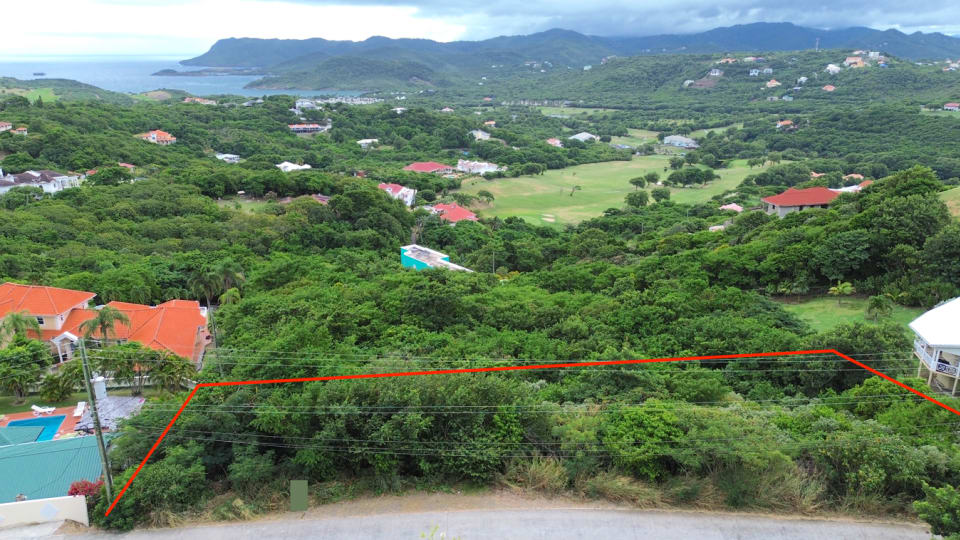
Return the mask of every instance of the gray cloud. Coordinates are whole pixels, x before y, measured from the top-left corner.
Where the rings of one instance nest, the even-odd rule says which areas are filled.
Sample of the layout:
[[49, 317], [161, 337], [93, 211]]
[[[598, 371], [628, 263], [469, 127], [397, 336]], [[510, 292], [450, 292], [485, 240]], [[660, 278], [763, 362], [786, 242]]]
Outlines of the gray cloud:
[[420, 9], [419, 16], [459, 23], [467, 27], [464, 39], [481, 39], [495, 36], [534, 32], [554, 28], [563, 28], [594, 35], [647, 35], [697, 32], [720, 26], [758, 22], [791, 22], [803, 26], [832, 29], [854, 26], [867, 26], [880, 29], [895, 28], [904, 31], [941, 31], [948, 34], [960, 33], [960, 11], [955, 0], [928, 0], [920, 9], [914, 4], [900, 0], [805, 0], [801, 2], [787, 2], [779, 0], [688, 0], [682, 3], [675, 0], [488, 0], [482, 2], [467, 0], [282, 0], [315, 5], [360, 5], [411, 6]]

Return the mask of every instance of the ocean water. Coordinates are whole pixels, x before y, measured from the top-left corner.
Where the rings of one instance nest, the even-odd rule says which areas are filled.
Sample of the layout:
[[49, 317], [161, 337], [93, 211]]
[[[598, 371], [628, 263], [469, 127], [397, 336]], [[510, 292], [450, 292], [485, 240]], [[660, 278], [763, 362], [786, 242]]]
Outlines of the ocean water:
[[[25, 80], [47, 78], [72, 79], [108, 90], [127, 93], [138, 93], [162, 88], [183, 90], [198, 96], [222, 94], [233, 94], [247, 96], [258, 96], [278, 94], [301, 95], [335, 94], [342, 95], [353, 95], [361, 92], [347, 92], [245, 89], [244, 85], [260, 77], [250, 76], [153, 76], [151, 74], [163, 69], [174, 69], [178, 71], [196, 70], [201, 68], [181, 66], [177, 63], [184, 57], [149, 56], [114, 56], [6, 57], [0, 56], [0, 77], [13, 77]], [[43, 72], [44, 76], [35, 76], [34, 72]]]

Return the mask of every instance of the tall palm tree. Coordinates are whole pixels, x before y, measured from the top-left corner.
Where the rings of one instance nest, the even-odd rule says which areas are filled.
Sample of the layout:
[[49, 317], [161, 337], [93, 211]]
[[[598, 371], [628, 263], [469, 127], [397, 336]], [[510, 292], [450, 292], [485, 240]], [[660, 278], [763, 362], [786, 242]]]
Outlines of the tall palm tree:
[[33, 330], [38, 336], [42, 333], [37, 318], [25, 311], [9, 313], [0, 323], [0, 342], [19, 336], [26, 337], [27, 330]]
[[195, 271], [188, 280], [188, 286], [194, 295], [205, 299], [207, 306], [212, 306], [212, 298], [218, 294], [222, 289], [222, 280], [217, 273], [206, 268], [200, 268]]
[[242, 284], [245, 280], [242, 266], [231, 258], [227, 258], [214, 265], [211, 271], [218, 279], [221, 291], [225, 291], [238, 286]]
[[129, 318], [122, 311], [110, 306], [105, 306], [98, 310], [96, 317], [82, 323], [79, 328], [84, 334], [84, 338], [91, 338], [94, 333], [99, 330], [101, 340], [104, 345], [108, 345], [110, 333], [114, 331], [117, 323], [130, 324]]
[[196, 370], [191, 362], [184, 358], [164, 351], [157, 356], [157, 361], [150, 371], [151, 381], [156, 384], [161, 388], [175, 392], [181, 388], [182, 384], [190, 379], [190, 377], [196, 375]]
[[893, 303], [891, 299], [888, 295], [882, 294], [869, 297], [866, 309], [867, 315], [875, 321], [882, 317], [889, 316], [893, 310]]

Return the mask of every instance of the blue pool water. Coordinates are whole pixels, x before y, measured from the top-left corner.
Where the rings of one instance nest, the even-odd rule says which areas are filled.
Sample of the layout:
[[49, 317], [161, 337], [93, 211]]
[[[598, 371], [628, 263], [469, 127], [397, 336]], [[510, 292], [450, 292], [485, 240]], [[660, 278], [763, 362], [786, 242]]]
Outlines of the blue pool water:
[[8, 426], [42, 426], [43, 430], [36, 440], [38, 441], [45, 441], [52, 440], [56, 434], [66, 415], [60, 415], [58, 416], [47, 416], [9, 422]]

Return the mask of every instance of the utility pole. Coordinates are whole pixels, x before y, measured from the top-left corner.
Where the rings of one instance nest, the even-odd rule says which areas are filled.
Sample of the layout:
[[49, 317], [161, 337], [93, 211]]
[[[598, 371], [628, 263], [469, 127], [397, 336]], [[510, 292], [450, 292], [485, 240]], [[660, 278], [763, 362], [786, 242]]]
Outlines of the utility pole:
[[85, 346], [85, 338], [80, 338], [80, 351], [85, 385], [91, 408], [91, 415], [93, 422], [103, 469], [104, 473], [106, 492], [108, 500], [112, 499], [112, 493], [113, 489], [112, 476], [108, 460], [106, 448], [103, 437], [95, 396], [91, 384], [91, 375], [88, 364], [87, 354]]

